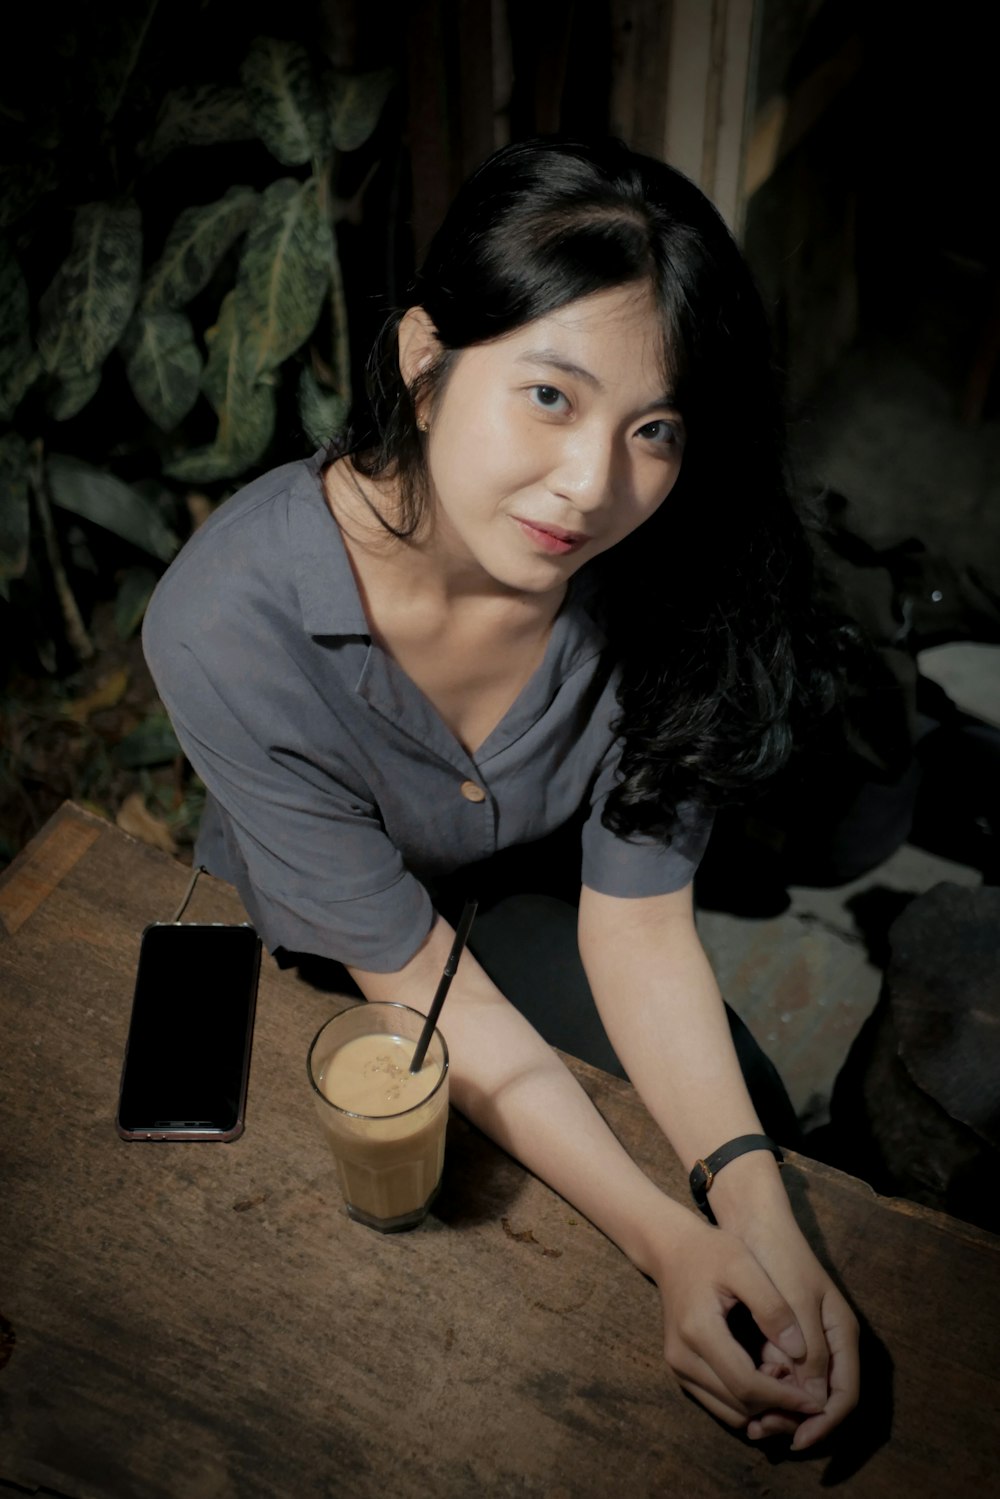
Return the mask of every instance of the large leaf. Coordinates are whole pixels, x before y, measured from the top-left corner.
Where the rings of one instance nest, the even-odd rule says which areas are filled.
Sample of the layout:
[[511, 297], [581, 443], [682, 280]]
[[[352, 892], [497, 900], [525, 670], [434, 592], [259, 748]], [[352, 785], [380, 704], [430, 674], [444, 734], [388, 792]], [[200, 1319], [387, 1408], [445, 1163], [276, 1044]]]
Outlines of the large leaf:
[[238, 294], [234, 289], [224, 298], [216, 324], [207, 330], [205, 337], [208, 350], [208, 358], [202, 381], [202, 386], [216, 413], [220, 415], [243, 394], [250, 382], [245, 324], [238, 312]]
[[171, 560], [179, 545], [176, 537], [163, 521], [155, 504], [144, 495], [111, 474], [66, 455], [50, 454], [47, 461], [48, 480], [53, 500], [59, 507], [99, 525], [151, 555], [165, 561]]
[[36, 349], [32, 348], [28, 352], [27, 357], [10, 372], [10, 381], [0, 393], [0, 419], [10, 419], [28, 390], [43, 373], [41, 358]]
[[386, 100], [396, 81], [396, 73], [392, 68], [359, 74], [352, 74], [336, 71], [330, 75], [327, 94], [332, 143], [339, 151], [350, 151], [356, 149], [366, 142], [374, 131]]
[[309, 441], [318, 446], [327, 442], [339, 432], [347, 416], [348, 401], [337, 392], [321, 387], [309, 366], [303, 366], [300, 376], [298, 388], [299, 413], [303, 429]]
[[128, 639], [134, 634], [144, 615], [147, 604], [156, 585], [156, 575], [151, 569], [138, 567], [128, 569], [121, 580], [114, 606], [114, 616], [116, 631], [120, 639]]
[[75, 361], [85, 373], [94, 371], [117, 343], [131, 316], [139, 289], [142, 244], [140, 211], [136, 205], [99, 202], [83, 205], [76, 213], [71, 251], [40, 302], [41, 324], [37, 341], [46, 369], [55, 374], [70, 349]]
[[[164, 474], [185, 483], [206, 484], [239, 477], [255, 460], [245, 461], [242, 454], [218, 441], [192, 450], [164, 466]], [[273, 408], [270, 417], [270, 424], [273, 431]]]
[[254, 122], [246, 96], [240, 88], [201, 85], [180, 87], [166, 96], [151, 138], [145, 146], [146, 155], [158, 160], [178, 147], [223, 144], [252, 140], [256, 138]]
[[89, 372], [82, 369], [75, 357], [75, 348], [67, 348], [57, 374], [46, 394], [46, 408], [49, 414], [58, 421], [65, 421], [77, 415], [89, 402], [100, 387], [102, 376], [101, 366]]
[[212, 445], [187, 453], [166, 468], [167, 475], [187, 482], [203, 483], [239, 475], [262, 457], [273, 435], [275, 415], [275, 394], [272, 385], [257, 382], [237, 292], [233, 291], [224, 299], [218, 323], [206, 335], [210, 353], [201, 384], [220, 419], [216, 439]]
[[312, 177], [302, 184], [288, 177], [273, 182], [263, 194], [259, 212], [243, 249], [237, 284], [241, 319], [245, 322], [247, 345], [252, 351], [252, 366], [256, 376], [280, 366], [308, 337], [315, 326], [329, 280], [331, 256], [333, 252], [331, 228], [320, 210], [317, 181]]
[[6, 227], [23, 217], [41, 197], [54, 189], [57, 183], [57, 174], [55, 164], [50, 158], [39, 161], [10, 163], [0, 166], [0, 227]]
[[182, 312], [168, 311], [147, 312], [141, 308], [133, 317], [123, 341], [127, 374], [134, 394], [143, 411], [164, 432], [170, 432], [192, 408], [199, 394], [202, 362], [189, 319]]
[[23, 576], [28, 565], [30, 524], [28, 473], [30, 456], [28, 446], [17, 433], [9, 432], [0, 439], [0, 597], [9, 598], [9, 581]]
[[329, 141], [329, 123], [325, 102], [307, 49], [300, 43], [262, 36], [253, 42], [243, 63], [241, 75], [258, 135], [278, 161], [285, 165], [297, 165], [325, 155]]
[[142, 307], [148, 310], [182, 308], [206, 286], [223, 255], [251, 223], [257, 199], [256, 193], [249, 187], [233, 186], [216, 202], [184, 209], [170, 231], [162, 256], [150, 272], [142, 291]]
[[0, 420], [10, 420], [27, 387], [32, 350], [28, 288], [19, 264], [5, 236], [0, 236]]

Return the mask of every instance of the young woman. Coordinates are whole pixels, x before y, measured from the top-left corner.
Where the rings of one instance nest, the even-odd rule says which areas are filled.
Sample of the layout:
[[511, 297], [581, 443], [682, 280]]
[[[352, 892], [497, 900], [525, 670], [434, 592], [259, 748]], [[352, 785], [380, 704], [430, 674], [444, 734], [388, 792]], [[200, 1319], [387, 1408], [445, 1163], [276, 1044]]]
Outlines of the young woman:
[[[552, 993], [532, 997], [502, 957], [524, 946], [544, 968], [566, 932], [551, 896], [533, 908], [531, 935], [518, 942], [525, 903], [498, 901], [516, 927], [490, 946], [488, 911], [449, 995], [446, 1027], [455, 1105], [608, 1234], [661, 1289], [667, 1361], [685, 1390], [752, 1438], [789, 1433], [796, 1449], [823, 1439], [854, 1406], [858, 1382], [856, 1321], [794, 1222], [771, 1149], [734, 1147], [710, 1187], [715, 1223], [665, 1197], [626, 1155], [548, 1043], [603, 1060], [588, 1016], [598, 1014], [614, 1053], [687, 1167], [763, 1128], [741, 1071], [724, 1005], [695, 932], [690, 884], [715, 807], [784, 760], [806, 673], [805, 552], [783, 488], [764, 316], [739, 253], [708, 201], [681, 175], [616, 143], [549, 141], [522, 142], [494, 154], [464, 186], [432, 245], [407, 309], [388, 324], [344, 447], [263, 476], [228, 501], [193, 538], [160, 585], [145, 622], [146, 654], [183, 746], [211, 794], [198, 859], [236, 884], [268, 947], [339, 961], [366, 996], [427, 1008], [452, 940], [449, 899], [473, 887], [500, 895], [575, 883], [582, 976], [560, 957]], [[740, 1301], [766, 1338], [757, 1367], [725, 1320]]]

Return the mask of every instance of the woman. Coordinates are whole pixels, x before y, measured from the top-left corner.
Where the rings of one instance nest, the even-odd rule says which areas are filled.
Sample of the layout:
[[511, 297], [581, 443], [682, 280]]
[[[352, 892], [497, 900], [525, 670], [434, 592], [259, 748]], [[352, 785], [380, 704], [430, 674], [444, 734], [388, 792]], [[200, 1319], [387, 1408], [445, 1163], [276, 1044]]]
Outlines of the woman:
[[[372, 362], [369, 399], [354, 415], [345, 451], [265, 474], [220, 508], [171, 567], [146, 617], [146, 653], [183, 745], [212, 797], [198, 858], [237, 885], [268, 946], [342, 962], [365, 997], [427, 1007], [452, 941], [447, 889], [572, 836], [580, 849], [578, 950], [607, 1038], [655, 1118], [689, 1167], [727, 1142], [761, 1134], [716, 985], [695, 933], [690, 884], [715, 806], [784, 760], [803, 673], [804, 551], [782, 486], [763, 312], [730, 235], [699, 191], [670, 168], [613, 144], [548, 141], [518, 143], [493, 155], [463, 188], [432, 245], [407, 310], [392, 320]], [[611, 1237], [662, 1292], [667, 1360], [685, 1390], [751, 1439], [789, 1433], [796, 1449], [826, 1437], [857, 1399], [856, 1322], [795, 1225], [771, 1149], [737, 1147], [710, 1187], [716, 1226], [666, 1198], [626, 1155], [552, 1050], [544, 1012], [536, 1030], [472, 950], [450, 990], [447, 1025], [455, 1105]], [[742, 1301], [766, 1337], [758, 1367], [731, 1334], [726, 1315]]]

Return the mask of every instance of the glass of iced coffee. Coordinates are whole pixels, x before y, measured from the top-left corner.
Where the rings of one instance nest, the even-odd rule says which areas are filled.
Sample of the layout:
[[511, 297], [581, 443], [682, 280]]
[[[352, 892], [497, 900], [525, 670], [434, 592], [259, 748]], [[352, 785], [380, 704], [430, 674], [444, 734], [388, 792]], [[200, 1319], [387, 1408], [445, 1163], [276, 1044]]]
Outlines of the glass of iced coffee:
[[448, 1108], [448, 1051], [442, 1034], [435, 1029], [419, 1073], [410, 1073], [409, 1066], [426, 1017], [401, 1003], [361, 1003], [334, 1016], [319, 1030], [308, 1053], [308, 1072], [315, 1109], [332, 1152], [348, 1213], [356, 1220], [386, 1233], [414, 1227], [424, 1219], [439, 1187], [443, 1166]]

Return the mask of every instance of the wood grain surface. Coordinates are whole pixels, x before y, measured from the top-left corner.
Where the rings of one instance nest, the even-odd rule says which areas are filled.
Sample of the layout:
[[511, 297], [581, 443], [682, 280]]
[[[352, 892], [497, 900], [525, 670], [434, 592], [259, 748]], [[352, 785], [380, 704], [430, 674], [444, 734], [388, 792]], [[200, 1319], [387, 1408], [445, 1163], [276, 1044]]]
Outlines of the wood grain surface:
[[[307, 1093], [304, 1056], [315, 1029], [341, 1004], [265, 961], [258, 1005], [246, 1132], [235, 1144], [124, 1144], [113, 1126], [140, 931], [174, 911], [188, 874], [177, 862], [67, 804], [6, 874], [0, 887], [0, 1142], [0, 1390], [0, 1485], [82, 1499], [258, 1499], [288, 1496], [581, 1499], [597, 1496], [800, 1496], [835, 1485], [850, 1496], [985, 1495], [1000, 1472], [998, 1239], [921, 1208], [878, 1199], [860, 1182], [795, 1157], [786, 1179], [814, 1246], [834, 1267], [868, 1328], [863, 1411], [829, 1453], [793, 1459], [732, 1436], [676, 1391], [662, 1361], [658, 1294], [599, 1232], [458, 1117], [452, 1117], [444, 1188], [433, 1218], [412, 1234], [383, 1237], [347, 1219]], [[684, 1176], [630, 1087], [574, 1061], [573, 1069], [626, 1146], [665, 1188], [685, 1200]], [[203, 877], [185, 919], [243, 920], [242, 908], [230, 887]]]

